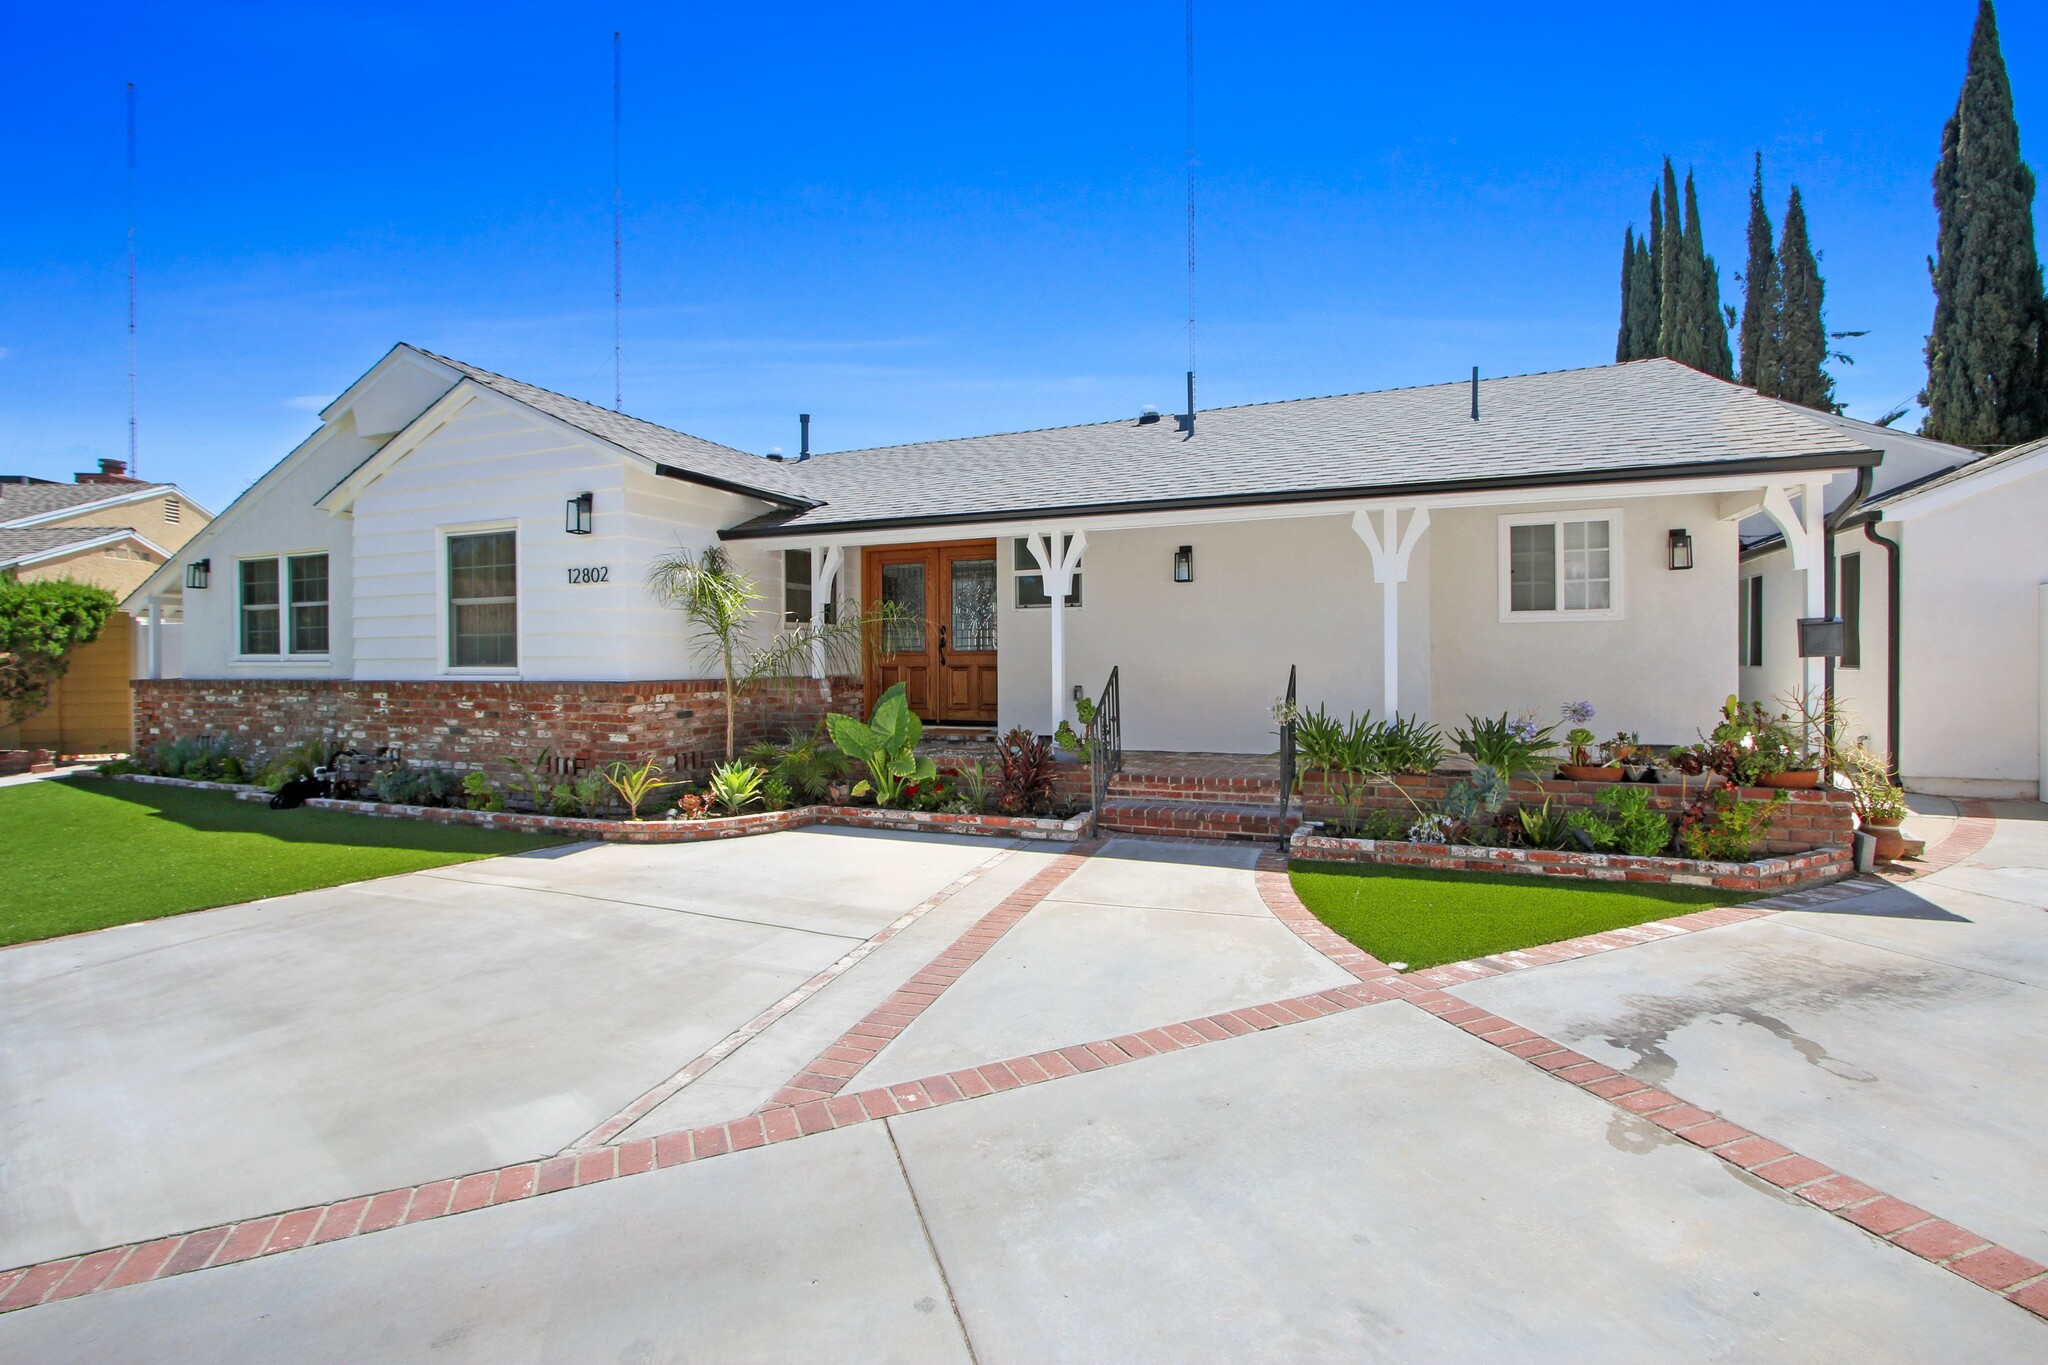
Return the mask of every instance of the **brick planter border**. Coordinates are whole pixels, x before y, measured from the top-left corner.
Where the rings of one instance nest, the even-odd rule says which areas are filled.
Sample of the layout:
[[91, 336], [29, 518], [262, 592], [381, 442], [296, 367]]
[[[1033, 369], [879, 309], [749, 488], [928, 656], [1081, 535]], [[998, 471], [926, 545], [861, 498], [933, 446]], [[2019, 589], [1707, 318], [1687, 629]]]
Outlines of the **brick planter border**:
[[1290, 838], [1288, 854], [1297, 860], [1429, 868], [1449, 871], [1505, 873], [1570, 878], [1607, 883], [1689, 885], [1753, 894], [1785, 890], [1834, 881], [1852, 872], [1853, 852], [1845, 848], [1828, 848], [1777, 855], [1745, 863], [1714, 862], [1666, 857], [1638, 857], [1629, 855], [1344, 838], [1303, 828]]

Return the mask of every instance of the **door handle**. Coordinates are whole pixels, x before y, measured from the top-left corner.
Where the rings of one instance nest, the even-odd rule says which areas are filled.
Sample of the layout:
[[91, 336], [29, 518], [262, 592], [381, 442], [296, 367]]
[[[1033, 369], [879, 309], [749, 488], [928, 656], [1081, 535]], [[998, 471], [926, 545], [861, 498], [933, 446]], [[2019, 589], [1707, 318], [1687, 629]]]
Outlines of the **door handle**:
[[944, 624], [940, 624], [938, 631], [938, 660], [941, 669], [947, 666], [946, 654], [948, 635], [948, 627]]

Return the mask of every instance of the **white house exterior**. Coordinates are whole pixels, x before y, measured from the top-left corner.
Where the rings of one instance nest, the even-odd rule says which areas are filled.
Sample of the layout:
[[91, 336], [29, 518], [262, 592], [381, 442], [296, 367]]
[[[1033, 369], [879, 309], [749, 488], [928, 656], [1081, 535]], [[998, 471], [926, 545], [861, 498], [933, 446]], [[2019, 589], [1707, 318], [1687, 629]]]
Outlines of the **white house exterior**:
[[[2028, 798], [2047, 790], [2048, 604], [2048, 442], [2036, 442], [1990, 455], [1837, 417], [1821, 418], [1885, 451], [1864, 501], [1845, 509], [1854, 480], [1839, 480], [1829, 493], [1840, 522], [1834, 540], [1837, 592], [1832, 614], [1844, 620], [1847, 650], [1834, 669], [1834, 689], [1860, 734], [1895, 754], [1901, 778], [1910, 789], [1943, 795]], [[1736, 600], [1746, 623], [1737, 646], [1744, 698], [1772, 702], [1799, 688], [1801, 666], [1791, 642], [1803, 599], [1789, 552], [1766, 525], [1754, 524]], [[1762, 633], [1747, 633], [1748, 612], [1761, 599]]]
[[[1818, 566], [1825, 488], [1880, 459], [1867, 438], [1665, 360], [772, 461], [726, 448], [401, 345], [323, 411], [323, 425], [138, 591], [130, 606], [183, 620], [182, 672], [138, 693], [182, 699], [151, 727], [254, 733], [245, 711], [283, 697], [260, 730], [274, 740], [294, 704], [317, 727], [325, 707], [448, 697], [471, 729], [500, 696], [529, 709], [551, 688], [622, 699], [614, 730], [642, 735], [663, 706], [691, 727], [703, 722], [702, 666], [680, 617], [645, 591], [646, 567], [663, 550], [720, 543], [792, 612], [886, 596], [909, 611], [856, 686], [867, 694], [902, 679], [929, 723], [1049, 730], [1118, 668], [1128, 747], [1254, 753], [1273, 749], [1271, 708], [1296, 665], [1304, 704], [1445, 721], [1593, 701], [1603, 730], [1632, 729], [1654, 744], [1687, 741], [1743, 683], [1733, 656], [1743, 519], [1763, 515]], [[588, 493], [589, 534], [575, 534], [565, 519]], [[1772, 627], [1775, 647], [1790, 648], [1790, 620]]]

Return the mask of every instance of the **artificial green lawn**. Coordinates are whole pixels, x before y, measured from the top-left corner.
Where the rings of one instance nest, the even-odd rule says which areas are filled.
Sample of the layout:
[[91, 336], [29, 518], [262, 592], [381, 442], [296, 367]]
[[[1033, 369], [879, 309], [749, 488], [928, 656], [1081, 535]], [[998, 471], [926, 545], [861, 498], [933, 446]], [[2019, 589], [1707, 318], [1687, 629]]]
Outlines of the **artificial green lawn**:
[[543, 847], [561, 840], [510, 832], [304, 809], [280, 811], [215, 792], [93, 779], [68, 779], [0, 787], [0, 944], [9, 944]]
[[1708, 907], [1739, 904], [1752, 898], [1712, 888], [1642, 884], [1604, 884], [1529, 875], [1449, 872], [1426, 869], [1327, 863], [1294, 863], [1289, 875], [1301, 901], [1319, 918], [1352, 943], [1385, 961], [1419, 969], [1582, 936]]

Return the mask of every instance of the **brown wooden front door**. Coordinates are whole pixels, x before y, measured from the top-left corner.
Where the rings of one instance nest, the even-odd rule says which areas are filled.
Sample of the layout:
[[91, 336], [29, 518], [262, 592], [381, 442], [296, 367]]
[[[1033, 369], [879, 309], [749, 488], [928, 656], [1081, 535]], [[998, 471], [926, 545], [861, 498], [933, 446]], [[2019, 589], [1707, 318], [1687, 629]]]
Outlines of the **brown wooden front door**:
[[882, 628], [868, 652], [867, 688], [870, 708], [881, 692], [901, 681], [914, 712], [927, 723], [993, 724], [997, 715], [996, 588], [995, 541], [975, 541], [921, 546], [873, 548], [864, 551], [864, 602], [893, 605], [896, 617]]

